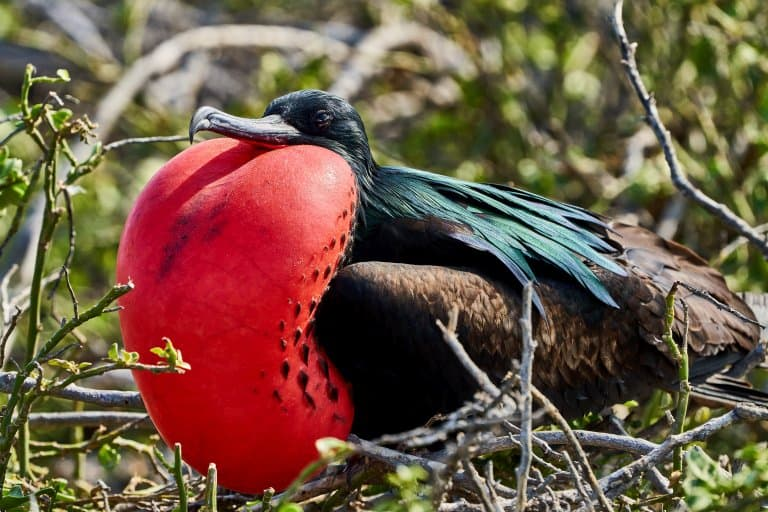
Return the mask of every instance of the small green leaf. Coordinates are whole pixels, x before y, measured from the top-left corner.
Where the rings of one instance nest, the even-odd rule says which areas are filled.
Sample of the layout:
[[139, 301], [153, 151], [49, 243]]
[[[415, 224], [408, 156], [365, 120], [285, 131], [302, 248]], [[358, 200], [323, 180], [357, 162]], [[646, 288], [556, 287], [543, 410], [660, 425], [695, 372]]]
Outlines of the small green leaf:
[[277, 512], [303, 512], [303, 509], [296, 503], [289, 502], [281, 504], [277, 509]]
[[56, 74], [61, 80], [65, 82], [69, 82], [71, 79], [68, 70], [67, 70], [63, 68], [59, 68], [61, 69], [57, 69]]
[[68, 120], [72, 117], [73, 113], [70, 109], [64, 108], [51, 112], [47, 112], [47, 116], [49, 123], [54, 130], [58, 132], [62, 130], [65, 126]]
[[100, 447], [98, 454], [98, 459], [100, 464], [108, 471], [114, 469], [120, 461], [121, 457], [120, 452], [110, 445], [109, 444], [105, 444]]
[[151, 348], [150, 351], [164, 361], [169, 366], [182, 372], [186, 370], [191, 370], [191, 366], [183, 360], [181, 350], [174, 347], [172, 341], [166, 337], [161, 338], [165, 343], [165, 348], [155, 347]]
[[0, 499], [0, 510], [5, 511], [15, 510], [28, 504], [31, 496], [37, 496], [46, 495], [50, 497], [52, 502], [57, 494], [57, 489], [50, 487], [42, 488], [29, 495], [24, 495], [22, 488], [18, 485], [14, 485]]
[[70, 373], [74, 374], [78, 374], [80, 370], [79, 365], [73, 361], [55, 358], [48, 361], [48, 364], [53, 367], [61, 368]]
[[23, 171], [23, 164], [22, 159], [11, 157], [7, 148], [0, 149], [0, 209], [13, 205], [19, 205], [25, 194], [29, 184], [28, 178]]
[[319, 454], [322, 459], [331, 460], [346, 456], [354, 451], [354, 446], [342, 440], [332, 437], [324, 437], [315, 441], [316, 448]]
[[117, 343], [113, 343], [108, 350], [107, 355], [107, 359], [113, 362], [119, 362], [119, 351], [120, 351], [118, 346]]
[[43, 109], [43, 105], [39, 103], [31, 106], [30, 111], [30, 115], [33, 119], [38, 117], [42, 111]]

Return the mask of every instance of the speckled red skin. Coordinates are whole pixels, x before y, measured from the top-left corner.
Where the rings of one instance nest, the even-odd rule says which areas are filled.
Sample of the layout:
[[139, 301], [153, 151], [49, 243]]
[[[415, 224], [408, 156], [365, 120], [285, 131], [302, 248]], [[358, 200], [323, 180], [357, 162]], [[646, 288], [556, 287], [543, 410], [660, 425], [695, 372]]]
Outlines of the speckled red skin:
[[312, 315], [335, 270], [351, 231], [356, 203], [355, 177], [347, 163], [335, 153], [315, 146], [293, 146], [266, 152], [252, 145], [228, 139], [216, 139], [191, 146], [164, 165], [141, 192], [126, 223], [118, 252], [117, 281], [132, 280], [136, 288], [121, 299], [120, 323], [126, 349], [138, 352], [145, 363], [158, 360], [148, 349], [163, 345], [161, 337], [169, 337], [193, 369], [183, 375], [133, 373], [154, 424], [167, 444], [181, 442], [185, 461], [204, 474], [210, 461], [217, 463], [219, 484], [240, 492], [259, 493], [268, 487], [284, 488], [306, 464], [318, 457], [313, 442], [323, 436], [347, 438], [354, 414], [347, 384], [317, 345], [312, 333]]

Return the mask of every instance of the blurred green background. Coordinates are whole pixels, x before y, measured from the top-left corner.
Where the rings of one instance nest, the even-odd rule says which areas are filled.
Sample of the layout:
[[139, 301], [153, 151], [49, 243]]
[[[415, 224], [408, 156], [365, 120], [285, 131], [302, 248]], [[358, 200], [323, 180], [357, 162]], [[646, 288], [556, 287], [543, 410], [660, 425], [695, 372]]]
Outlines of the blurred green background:
[[[666, 167], [633, 93], [629, 90], [609, 24], [611, 2], [498, 0], [459, 2], [370, 0], [365, 2], [319, 1], [254, 2], [242, 0], [215, 2], [148, 1], [31, 0], [0, 3], [0, 117], [15, 111], [24, 65], [31, 61], [43, 75], [67, 67], [74, 81], [56, 89], [80, 100], [72, 108], [101, 122], [104, 142], [130, 137], [185, 133], [190, 114], [203, 103], [241, 115], [258, 116], [271, 98], [299, 88], [314, 87], [343, 93], [357, 106], [365, 119], [377, 158], [470, 179], [508, 183], [650, 227], [693, 248], [722, 269], [735, 289], [765, 291], [768, 266], [758, 251], [733, 243], [736, 237], [705, 212], [681, 199], [670, 183]], [[768, 222], [768, 34], [768, 10], [761, 0], [720, 1], [630, 1], [624, 15], [629, 37], [639, 43], [637, 58], [645, 81], [657, 98], [663, 118], [675, 140], [685, 171], [700, 188], [756, 226]], [[154, 171], [187, 143], [132, 145], [116, 150], [99, 170], [84, 181], [84, 191], [74, 198], [78, 239], [72, 281], [85, 303], [98, 296], [112, 282], [116, 249], [124, 220], [134, 197]], [[184, 39], [176, 36], [196, 27], [226, 24], [258, 24], [237, 47], [217, 45], [215, 34]], [[95, 337], [112, 343], [119, 335], [115, 316], [88, 325]], [[293, 28], [313, 32], [321, 44], [311, 45], [274, 31]], [[22, 136], [10, 143], [14, 154], [31, 155], [34, 147]], [[152, 69], [144, 55], [157, 59], [162, 49], [167, 63], [137, 80], [137, 71]], [[110, 95], [135, 79], [134, 87], [121, 102]], [[67, 233], [62, 229], [57, 250], [63, 257]], [[12, 251], [2, 264], [23, 258]], [[0, 230], [7, 229], [8, 214], [0, 220]], [[0, 138], [11, 128], [0, 124]]]

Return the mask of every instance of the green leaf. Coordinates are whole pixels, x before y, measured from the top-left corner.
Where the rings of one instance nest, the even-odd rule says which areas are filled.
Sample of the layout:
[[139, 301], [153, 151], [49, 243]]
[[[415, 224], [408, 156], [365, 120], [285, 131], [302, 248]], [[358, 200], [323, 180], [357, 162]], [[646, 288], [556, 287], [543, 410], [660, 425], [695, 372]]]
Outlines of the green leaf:
[[105, 444], [100, 447], [98, 454], [98, 459], [103, 468], [109, 471], [115, 468], [120, 461], [121, 457], [120, 452], [109, 444]]
[[28, 504], [31, 496], [37, 496], [46, 495], [50, 497], [52, 502], [54, 500], [57, 494], [57, 489], [50, 487], [43, 488], [25, 496], [20, 485], [14, 485], [0, 499], [0, 510], [5, 511], [15, 510]]
[[295, 503], [289, 502], [290, 503], [285, 503], [280, 505], [277, 509], [277, 512], [303, 512], [303, 511], [302, 507]]
[[154, 347], [149, 350], [156, 355], [171, 367], [180, 371], [191, 370], [191, 366], [183, 360], [181, 350], [174, 347], [172, 341], [166, 337], [162, 337], [163, 341], [165, 341], [165, 348]]
[[67, 70], [63, 68], [59, 68], [61, 69], [57, 69], [56, 74], [61, 80], [65, 82], [69, 82], [71, 79], [68, 70]]
[[48, 364], [53, 367], [61, 368], [70, 373], [75, 374], [79, 374], [79, 365], [73, 361], [55, 358], [48, 361]]
[[23, 171], [23, 162], [20, 158], [11, 157], [7, 148], [0, 149], [0, 209], [4, 208], [11, 205], [15, 206], [20, 204], [25, 194], [29, 184], [28, 178]]
[[65, 126], [68, 120], [72, 117], [73, 113], [70, 109], [62, 108], [55, 111], [47, 113], [47, 117], [50, 125], [57, 132], [62, 130]]
[[43, 109], [43, 105], [39, 103], [35, 104], [30, 107], [30, 117], [34, 119], [38, 117], [42, 111]]
[[321, 458], [328, 460], [345, 457], [354, 451], [354, 446], [351, 444], [339, 439], [332, 437], [324, 437], [315, 441], [315, 446]]
[[117, 343], [113, 343], [108, 350], [107, 355], [108, 360], [112, 361], [113, 362], [118, 362], [120, 361], [119, 356], [119, 352], [120, 350]]

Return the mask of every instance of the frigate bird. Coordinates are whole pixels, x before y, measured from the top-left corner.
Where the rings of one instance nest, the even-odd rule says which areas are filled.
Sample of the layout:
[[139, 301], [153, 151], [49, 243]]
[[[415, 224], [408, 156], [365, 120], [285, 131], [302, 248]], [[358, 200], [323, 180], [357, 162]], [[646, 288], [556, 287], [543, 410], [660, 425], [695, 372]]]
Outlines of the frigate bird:
[[520, 355], [521, 285], [534, 283], [534, 336], [538, 341], [532, 380], [565, 414], [572, 417], [625, 400], [645, 398], [654, 388], [677, 390], [678, 369], [663, 341], [665, 297], [674, 282], [683, 283], [675, 304], [674, 339], [680, 344], [683, 332], [683, 302], [688, 306], [690, 377], [694, 384], [733, 367], [757, 349], [760, 329], [750, 308], [726, 286], [723, 276], [692, 251], [640, 227], [617, 223], [586, 210], [503, 185], [479, 184], [409, 168], [378, 165], [373, 158], [361, 117], [347, 101], [320, 90], [301, 90], [273, 100], [260, 119], [239, 118], [209, 107], [199, 108], [190, 123], [190, 135], [207, 130], [269, 150], [300, 145], [321, 146], [341, 156], [354, 172], [357, 190], [349, 239], [330, 247], [343, 262], [313, 312], [313, 335], [351, 387], [355, 413], [353, 430], [364, 437], [420, 426], [435, 414], [448, 412], [472, 397], [478, 386], [445, 342], [435, 320], [445, 320], [454, 306], [459, 306], [458, 337], [472, 359], [498, 383]]

